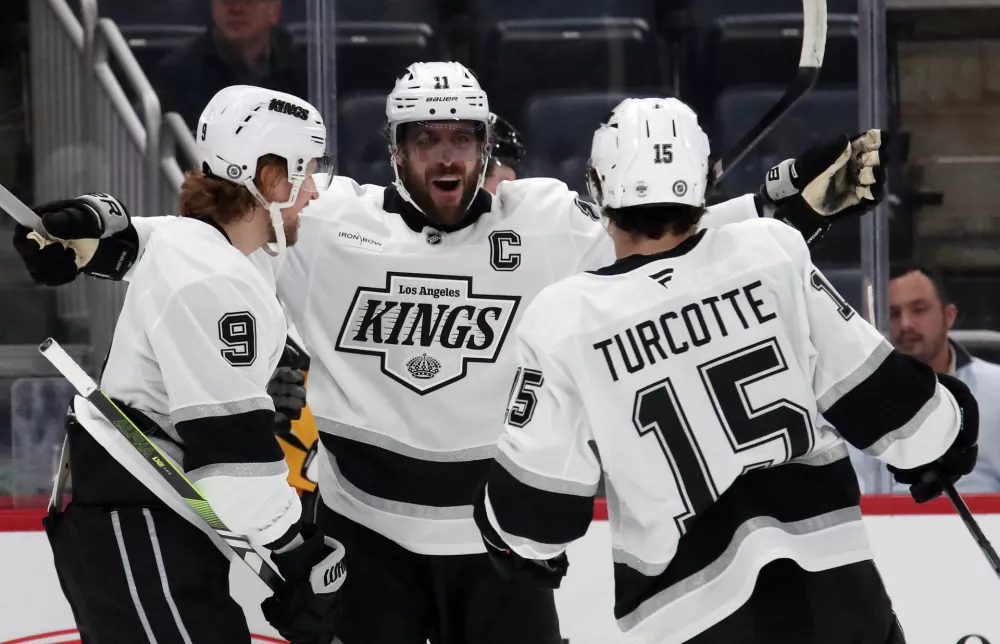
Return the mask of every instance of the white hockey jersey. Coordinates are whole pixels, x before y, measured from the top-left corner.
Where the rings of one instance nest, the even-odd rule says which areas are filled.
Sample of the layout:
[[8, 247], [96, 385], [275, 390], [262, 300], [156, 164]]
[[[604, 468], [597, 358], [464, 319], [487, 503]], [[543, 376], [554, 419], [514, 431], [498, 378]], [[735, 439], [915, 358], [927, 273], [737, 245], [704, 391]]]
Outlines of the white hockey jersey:
[[[472, 500], [494, 457], [515, 360], [508, 340], [524, 308], [544, 286], [579, 272], [612, 263], [613, 247], [592, 205], [580, 201], [563, 183], [548, 178], [503, 182], [495, 199], [481, 191], [470, 209], [474, 221], [454, 232], [437, 231], [409, 212], [393, 187], [362, 186], [341, 177], [303, 212], [298, 243], [286, 253], [277, 276], [277, 293], [311, 358], [307, 399], [321, 434], [320, 489], [324, 502], [335, 511], [420, 554], [443, 555], [484, 552], [481, 537], [472, 519]], [[758, 216], [752, 196], [746, 196], [712, 208], [705, 223], [714, 226]], [[141, 240], [153, 221], [136, 218]]]
[[[697, 234], [669, 252], [627, 257], [597, 272], [577, 275], [543, 290], [527, 308], [516, 334], [518, 370], [483, 507], [490, 526], [515, 552], [528, 559], [551, 559], [587, 531], [602, 470], [605, 476], [616, 583], [616, 618], [631, 643], [670, 644], [688, 641], [733, 613], [752, 595], [759, 571], [772, 560], [790, 558], [807, 571], [823, 571], [872, 558], [858, 505], [859, 492], [843, 439], [892, 465], [907, 469], [934, 461], [953, 443], [961, 423], [958, 405], [928, 367], [894, 351], [878, 332], [858, 316], [812, 264], [801, 235], [781, 223], [763, 218]], [[749, 631], [738, 636], [707, 641], [757, 641]]]
[[270, 283], [214, 224], [188, 218], [166, 217], [146, 241], [141, 259], [132, 270], [128, 290], [101, 383], [104, 392], [146, 417], [163, 431], [158, 444], [167, 444], [166, 452], [175, 458], [229, 529], [245, 535], [257, 546], [281, 541], [298, 522], [302, 510], [296, 492], [286, 481], [288, 470], [273, 432], [274, 406], [265, 389], [285, 346], [286, 320]]

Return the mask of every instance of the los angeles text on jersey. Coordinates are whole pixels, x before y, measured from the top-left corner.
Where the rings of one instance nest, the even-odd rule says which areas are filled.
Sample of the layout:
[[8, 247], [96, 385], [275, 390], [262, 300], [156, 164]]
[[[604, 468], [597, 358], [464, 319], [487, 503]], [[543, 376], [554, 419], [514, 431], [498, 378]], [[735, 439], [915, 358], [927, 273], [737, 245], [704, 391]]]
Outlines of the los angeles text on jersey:
[[380, 357], [382, 373], [417, 393], [427, 394], [463, 378], [469, 362], [495, 362], [510, 329], [520, 301], [520, 296], [483, 295], [473, 292], [473, 277], [388, 272], [384, 288], [359, 287], [343, 322], [337, 344], [337, 351]]
[[778, 317], [774, 312], [765, 310], [765, 304], [754, 292], [763, 286], [759, 280], [686, 305], [677, 310], [666, 311], [654, 319], [645, 320], [593, 345], [594, 349], [603, 353], [612, 381], [619, 381], [622, 367], [629, 374], [638, 372], [660, 360], [667, 360], [669, 355], [679, 355], [695, 347], [701, 347], [711, 342], [715, 337], [726, 337], [734, 328], [749, 329], [751, 324], [763, 324]]

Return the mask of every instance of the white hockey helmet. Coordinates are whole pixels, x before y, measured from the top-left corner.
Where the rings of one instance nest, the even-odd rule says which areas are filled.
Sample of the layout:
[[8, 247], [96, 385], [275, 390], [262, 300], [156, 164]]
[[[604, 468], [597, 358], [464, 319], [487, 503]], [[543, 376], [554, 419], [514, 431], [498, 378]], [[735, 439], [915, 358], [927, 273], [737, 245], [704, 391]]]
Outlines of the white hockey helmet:
[[398, 78], [392, 91], [387, 98], [386, 111], [389, 139], [390, 162], [395, 176], [395, 184], [400, 195], [419, 210], [401, 181], [398, 167], [395, 160], [398, 149], [398, 137], [399, 126], [406, 123], [445, 121], [474, 121], [481, 124], [484, 131], [483, 143], [480, 152], [482, 167], [478, 180], [477, 190], [483, 186], [492, 143], [492, 129], [488, 99], [477, 78], [468, 68], [458, 62], [418, 62], [409, 66], [402, 76]]
[[595, 132], [587, 172], [588, 186], [592, 197], [600, 207], [615, 208], [659, 204], [680, 204], [704, 207], [708, 179], [709, 139], [699, 124], [696, 113], [682, 101], [672, 98], [626, 99], [615, 108], [608, 120]]
[[[196, 134], [196, 145], [203, 172], [245, 186], [268, 211], [277, 241], [277, 249], [265, 245], [265, 250], [273, 255], [280, 254], [287, 245], [280, 210], [295, 203], [301, 189], [317, 191], [327, 188], [334, 174], [326, 151], [327, 133], [321, 114], [310, 103], [289, 94], [252, 86], [238, 85], [222, 89], [211, 99], [200, 117]], [[282, 203], [267, 201], [254, 184], [259, 159], [269, 153], [287, 159], [287, 176], [292, 188], [288, 200]]]

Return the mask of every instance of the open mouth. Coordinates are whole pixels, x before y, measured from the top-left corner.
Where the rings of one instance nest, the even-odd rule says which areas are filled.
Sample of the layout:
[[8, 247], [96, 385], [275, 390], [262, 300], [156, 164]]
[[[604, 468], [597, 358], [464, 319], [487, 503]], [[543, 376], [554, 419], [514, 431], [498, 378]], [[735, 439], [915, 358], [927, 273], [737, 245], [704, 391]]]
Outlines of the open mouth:
[[461, 180], [458, 178], [452, 178], [441, 178], [433, 180], [432, 183], [434, 187], [443, 192], [453, 192], [458, 190], [461, 184]]

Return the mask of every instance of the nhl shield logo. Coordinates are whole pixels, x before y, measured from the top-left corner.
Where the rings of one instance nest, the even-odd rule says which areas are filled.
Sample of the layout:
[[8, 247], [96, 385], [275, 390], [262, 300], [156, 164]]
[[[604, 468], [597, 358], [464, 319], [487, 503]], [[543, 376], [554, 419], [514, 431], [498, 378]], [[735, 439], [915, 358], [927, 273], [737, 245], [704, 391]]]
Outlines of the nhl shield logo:
[[520, 300], [520, 296], [483, 295], [473, 292], [473, 278], [467, 277], [389, 272], [385, 288], [359, 288], [341, 327], [336, 347], [338, 351], [380, 357], [382, 373], [420, 395], [433, 392], [465, 377], [469, 362], [495, 362], [513, 322]]

